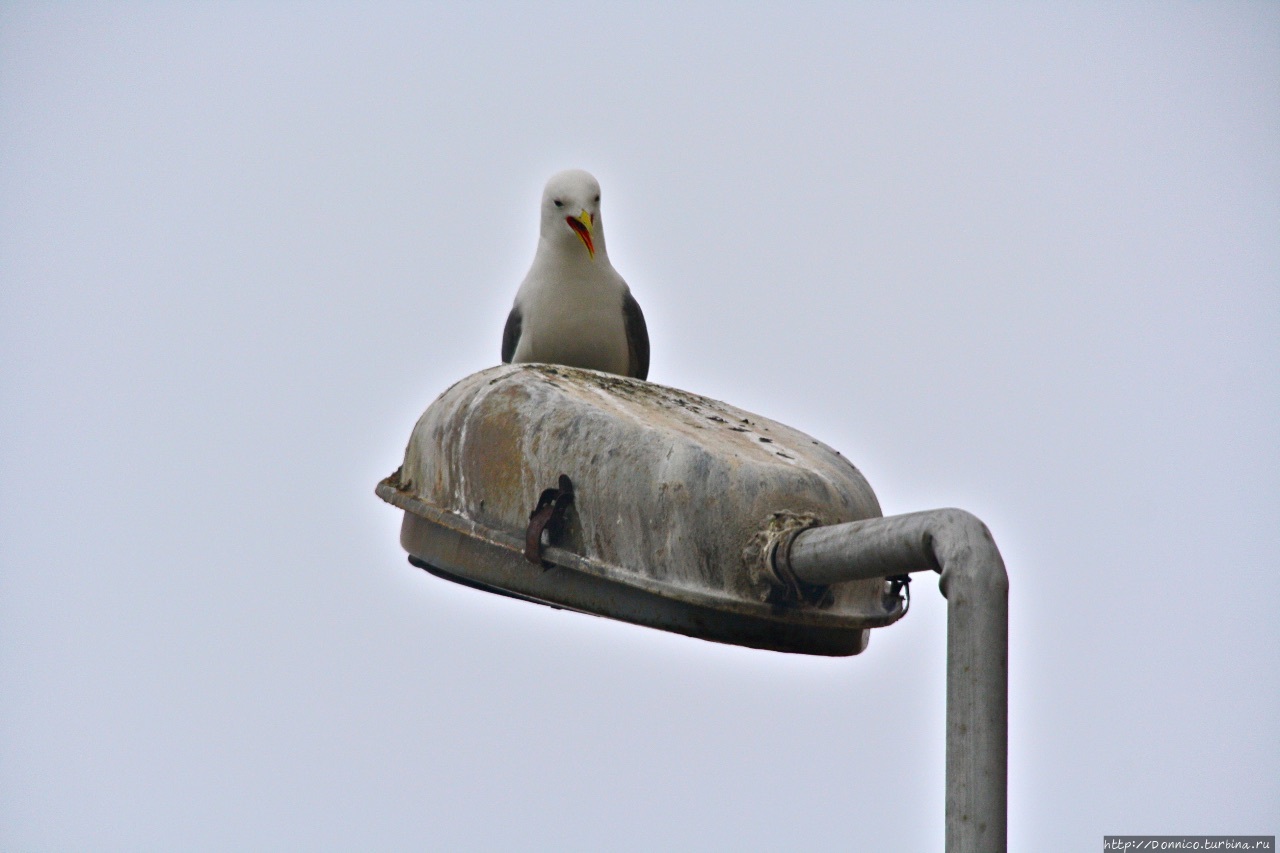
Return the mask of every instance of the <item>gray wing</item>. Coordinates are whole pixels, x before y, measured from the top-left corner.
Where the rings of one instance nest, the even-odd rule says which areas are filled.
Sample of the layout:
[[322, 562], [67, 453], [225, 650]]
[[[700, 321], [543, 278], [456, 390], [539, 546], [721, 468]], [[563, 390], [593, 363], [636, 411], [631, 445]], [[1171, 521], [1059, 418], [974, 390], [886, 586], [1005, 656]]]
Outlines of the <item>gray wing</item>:
[[505, 324], [502, 341], [501, 358], [503, 363], [511, 363], [521, 336], [522, 318], [518, 305], [514, 305]]
[[647, 327], [640, 307], [628, 289], [624, 298], [623, 309], [629, 356], [629, 376], [643, 380], [647, 378], [650, 354]]

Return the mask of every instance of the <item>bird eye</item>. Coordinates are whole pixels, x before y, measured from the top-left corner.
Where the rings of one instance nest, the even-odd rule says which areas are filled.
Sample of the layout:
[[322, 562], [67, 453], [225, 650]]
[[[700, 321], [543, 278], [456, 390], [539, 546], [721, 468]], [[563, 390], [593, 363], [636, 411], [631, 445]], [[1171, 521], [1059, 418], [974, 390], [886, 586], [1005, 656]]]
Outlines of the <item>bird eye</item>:
[[596, 194], [594, 200], [597, 203], [601, 202], [600, 201], [600, 194]]
[[554, 199], [554, 203], [557, 208], [562, 208], [563, 204], [562, 200], [558, 199]]

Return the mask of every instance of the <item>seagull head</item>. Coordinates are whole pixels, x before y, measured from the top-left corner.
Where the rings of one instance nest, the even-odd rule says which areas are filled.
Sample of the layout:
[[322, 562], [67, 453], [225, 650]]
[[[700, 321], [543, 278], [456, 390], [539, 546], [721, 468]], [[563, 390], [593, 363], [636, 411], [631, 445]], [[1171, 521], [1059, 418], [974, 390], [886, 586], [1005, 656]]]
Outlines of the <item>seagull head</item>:
[[594, 259], [597, 252], [604, 253], [604, 242], [600, 216], [600, 187], [598, 181], [588, 172], [575, 169], [557, 173], [548, 180], [543, 194], [541, 216], [541, 236], [543, 240], [568, 251], [585, 252], [588, 259]]

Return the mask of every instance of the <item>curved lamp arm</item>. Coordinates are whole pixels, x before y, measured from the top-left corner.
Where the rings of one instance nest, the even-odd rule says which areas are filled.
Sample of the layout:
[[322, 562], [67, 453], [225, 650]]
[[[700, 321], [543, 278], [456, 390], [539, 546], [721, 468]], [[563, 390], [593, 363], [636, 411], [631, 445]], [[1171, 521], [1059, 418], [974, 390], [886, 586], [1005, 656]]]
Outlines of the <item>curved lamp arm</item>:
[[816, 585], [924, 571], [941, 572], [940, 588], [948, 603], [947, 660], [946, 805], [946, 853], [988, 853], [1007, 850], [1007, 785], [1008, 579], [1003, 561], [988, 528], [971, 513], [957, 509], [941, 509], [814, 528], [800, 532], [790, 544], [788, 559], [790, 571], [803, 582]]

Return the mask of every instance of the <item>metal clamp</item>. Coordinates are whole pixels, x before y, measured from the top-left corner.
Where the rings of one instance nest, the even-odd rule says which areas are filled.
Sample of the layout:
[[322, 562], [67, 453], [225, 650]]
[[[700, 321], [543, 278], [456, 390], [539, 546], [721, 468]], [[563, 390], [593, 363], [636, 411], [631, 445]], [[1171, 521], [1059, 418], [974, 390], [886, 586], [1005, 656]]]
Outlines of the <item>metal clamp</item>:
[[563, 524], [564, 515], [569, 505], [573, 504], [574, 494], [572, 482], [567, 475], [561, 474], [558, 481], [558, 488], [548, 488], [543, 491], [536, 506], [530, 514], [530, 521], [526, 531], [524, 555], [526, 560], [547, 570], [555, 565], [542, 559], [543, 544], [542, 539], [544, 530], [548, 532], [549, 537], [555, 535]]
[[798, 577], [791, 566], [790, 553], [792, 545], [799, 534], [805, 531], [805, 527], [793, 526], [782, 533], [777, 540], [770, 556], [770, 566], [782, 589], [784, 600], [822, 606], [830, 603], [831, 595], [829, 587], [810, 584], [803, 581]]

